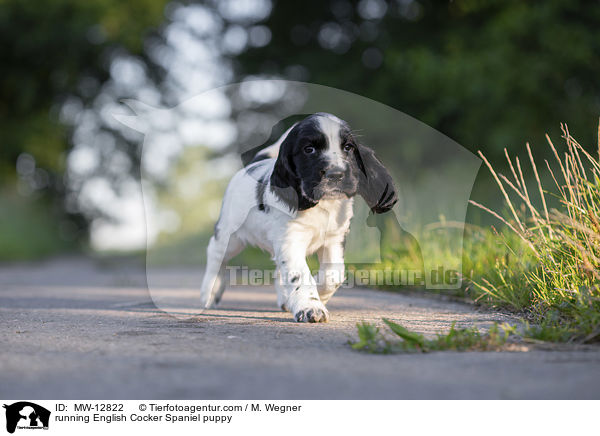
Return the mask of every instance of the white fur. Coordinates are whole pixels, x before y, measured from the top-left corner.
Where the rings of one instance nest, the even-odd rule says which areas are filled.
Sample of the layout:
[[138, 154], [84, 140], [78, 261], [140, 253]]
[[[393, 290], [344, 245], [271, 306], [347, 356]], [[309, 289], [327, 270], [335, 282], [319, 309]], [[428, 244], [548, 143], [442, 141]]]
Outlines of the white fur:
[[326, 137], [329, 145], [328, 149], [324, 152], [329, 161], [331, 166], [343, 169], [345, 168], [347, 164], [343, 158], [343, 152], [342, 152], [339, 134], [339, 126], [341, 121], [338, 118], [328, 114], [330, 116], [322, 116], [318, 118], [319, 123], [321, 130]]
[[[258, 154], [267, 154], [272, 157], [255, 163], [235, 173], [225, 193], [220, 217], [216, 227], [216, 235], [211, 238], [207, 251], [207, 268], [201, 287], [202, 304], [207, 308], [219, 301], [224, 290], [224, 269], [227, 261], [237, 254], [248, 244], [257, 246], [269, 252], [275, 262], [277, 271], [276, 289], [278, 305], [296, 316], [296, 320], [307, 321], [312, 311], [319, 321], [326, 321], [330, 317], [325, 305], [344, 280], [343, 244], [353, 213], [353, 200], [347, 198], [321, 199], [316, 206], [306, 210], [293, 212], [272, 192], [269, 181], [281, 143], [289, 130], [275, 143]], [[335, 163], [340, 150], [338, 129], [335, 120], [323, 117], [321, 127], [328, 138], [330, 146], [328, 152]], [[307, 255], [317, 252], [320, 263], [318, 280], [311, 276], [306, 260]], [[256, 195], [257, 185], [261, 179], [266, 181], [263, 204], [267, 207], [267, 212], [259, 210]]]

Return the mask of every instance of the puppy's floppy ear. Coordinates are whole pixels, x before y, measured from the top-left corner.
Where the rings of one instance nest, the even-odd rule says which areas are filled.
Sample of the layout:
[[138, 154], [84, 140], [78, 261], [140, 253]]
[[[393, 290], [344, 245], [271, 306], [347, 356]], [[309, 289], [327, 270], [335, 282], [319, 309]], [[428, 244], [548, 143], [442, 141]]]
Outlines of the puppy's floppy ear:
[[384, 166], [379, 160], [372, 149], [362, 145], [358, 145], [354, 151], [359, 172], [358, 176], [359, 180], [358, 192], [364, 199], [374, 213], [384, 213], [390, 210], [398, 200], [396, 191], [392, 177]]
[[293, 155], [298, 133], [296, 128], [293, 128], [288, 134], [281, 144], [279, 151], [270, 180], [272, 190], [279, 198], [283, 202], [288, 206], [291, 211], [308, 209], [316, 204], [304, 196], [300, 184], [301, 181], [294, 163]]
[[296, 133], [293, 129], [281, 143], [271, 178], [272, 185], [282, 188], [293, 186], [297, 178], [295, 173], [296, 169], [293, 160], [293, 144], [295, 141]]

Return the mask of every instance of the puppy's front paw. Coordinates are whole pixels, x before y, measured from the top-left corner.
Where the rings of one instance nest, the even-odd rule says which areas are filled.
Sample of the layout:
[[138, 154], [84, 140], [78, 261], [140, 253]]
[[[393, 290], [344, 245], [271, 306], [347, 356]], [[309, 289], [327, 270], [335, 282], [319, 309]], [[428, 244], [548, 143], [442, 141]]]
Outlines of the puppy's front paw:
[[295, 320], [298, 322], [307, 322], [311, 323], [324, 322], [328, 322], [329, 318], [329, 314], [326, 308], [324, 306], [320, 307], [310, 307], [304, 308], [300, 310], [295, 313]]

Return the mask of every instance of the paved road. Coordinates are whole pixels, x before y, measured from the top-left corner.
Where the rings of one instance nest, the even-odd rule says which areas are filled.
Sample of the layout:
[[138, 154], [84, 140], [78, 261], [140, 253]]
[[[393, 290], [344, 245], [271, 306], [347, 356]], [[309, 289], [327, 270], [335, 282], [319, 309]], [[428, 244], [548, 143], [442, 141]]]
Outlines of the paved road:
[[150, 298], [143, 269], [124, 264], [103, 265], [87, 260], [65, 259], [37, 264], [0, 266], [0, 398], [15, 399], [367, 399], [600, 398], [600, 351], [547, 351], [459, 353], [452, 352], [382, 356], [353, 352], [345, 343], [354, 333], [357, 320], [379, 321], [383, 315], [430, 335], [452, 324], [485, 326], [494, 321], [511, 320], [505, 315], [477, 311], [470, 306], [442, 300], [360, 289], [343, 289], [330, 301], [331, 321], [326, 324], [297, 324], [289, 314], [276, 310], [273, 289], [233, 287], [226, 291], [220, 308], [198, 315], [188, 308], [194, 292], [187, 286], [195, 274], [189, 270], [164, 271], [164, 287], [159, 290], [175, 304], [172, 315], [157, 309]]

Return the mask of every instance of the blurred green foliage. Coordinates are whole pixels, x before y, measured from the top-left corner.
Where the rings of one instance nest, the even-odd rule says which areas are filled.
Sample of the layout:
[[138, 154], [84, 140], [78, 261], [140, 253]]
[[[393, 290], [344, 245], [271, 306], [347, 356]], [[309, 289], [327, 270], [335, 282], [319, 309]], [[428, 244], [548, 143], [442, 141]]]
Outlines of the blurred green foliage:
[[0, 261], [26, 260], [48, 255], [61, 251], [72, 249], [74, 244], [74, 229], [66, 222], [61, 223], [52, 212], [53, 206], [49, 201], [43, 199], [34, 201], [20, 197], [14, 192], [2, 191], [0, 197]]
[[[123, 2], [115, 0], [41, 0], [33, 2], [14, 0], [0, 0], [0, 104], [0, 187], [4, 187], [0, 207], [0, 259], [18, 259], [36, 257], [54, 252], [72, 244], [60, 237], [59, 226], [70, 228], [75, 225], [80, 227], [79, 236], [85, 236], [87, 223], [82, 217], [64, 212], [64, 176], [66, 156], [71, 146], [68, 128], [59, 122], [60, 105], [69, 97], [76, 96], [84, 105], [92, 101], [110, 76], [110, 58], [120, 51], [141, 54], [146, 30], [161, 23], [165, 1], [157, 0], [134, 0]], [[19, 182], [16, 176], [16, 161], [23, 152], [33, 156], [36, 166], [43, 169], [43, 186], [33, 197], [16, 195], [15, 187]]]
[[[577, 0], [551, 0], [544, 2], [461, 0], [438, 2], [431, 0], [308, 0], [301, 3], [273, 1], [270, 12], [262, 22], [245, 21], [225, 12], [233, 7], [227, 2], [208, 0], [198, 2], [217, 16], [224, 41], [229, 31], [244, 28], [248, 41], [239, 51], [222, 53], [231, 59], [237, 81], [252, 76], [280, 77], [328, 85], [372, 98], [409, 114], [451, 137], [471, 151], [482, 149], [492, 160], [498, 160], [505, 146], [514, 151], [530, 140], [535, 155], [540, 150], [545, 131], [556, 137], [559, 123], [565, 121], [583, 144], [594, 144], [600, 105], [600, 32], [600, 3]], [[12, 206], [12, 221], [28, 222], [14, 215], [31, 207], [43, 209], [51, 228], [64, 224], [65, 215], [80, 227], [79, 237], [86, 234], [87, 219], [65, 211], [65, 161], [72, 144], [69, 128], [59, 120], [62, 103], [76, 97], [82, 108], [89, 108], [110, 78], [111, 61], [121, 54], [133, 55], [144, 65], [151, 81], [159, 87], [165, 79], [164, 71], [149, 56], [147, 43], [169, 22], [164, 12], [168, 0], [40, 0], [33, 2], [18, 0], [0, 0], [0, 132], [0, 185], [13, 192], [18, 180], [15, 167], [18, 156], [27, 152], [45, 172], [45, 189], [19, 206]], [[132, 174], [139, 169], [139, 149], [121, 137], [116, 139], [130, 156]], [[474, 199], [489, 185], [481, 183], [474, 190]], [[4, 223], [9, 214], [2, 210]], [[22, 241], [37, 244], [28, 237]]]
[[447, 135], [472, 151], [481, 149], [492, 158], [502, 156], [503, 148], [520, 149], [526, 141], [545, 150], [544, 133], [557, 134], [560, 122], [566, 122], [583, 143], [593, 144], [600, 110], [600, 31], [600, 3], [580, 0], [551, 0], [543, 2], [525, 2], [517, 0], [459, 0], [439, 2], [428, 0], [400, 1], [364, 0], [360, 2], [311, 0], [302, 2], [302, 8], [291, 2], [275, 2], [272, 12], [264, 23], [272, 32], [271, 44], [258, 48], [251, 48], [235, 58], [239, 75], [274, 75], [332, 86], [375, 99], [413, 116]]
[[[2, 70], [0, 81], [0, 130], [2, 134], [2, 146], [0, 150], [0, 182], [6, 183], [15, 173], [15, 161], [20, 153], [27, 152], [33, 155], [39, 165], [59, 175], [64, 169], [65, 151], [69, 146], [65, 130], [58, 121], [58, 111], [60, 101], [75, 94], [85, 102], [92, 99], [109, 76], [110, 56], [114, 50], [124, 50], [141, 54], [146, 29], [160, 23], [163, 16], [164, 0], [134, 0], [123, 2], [115, 0], [43, 0], [32, 2], [16, 0], [1, 0], [0, 5], [0, 63]], [[84, 79], [87, 86], [81, 86]]]

